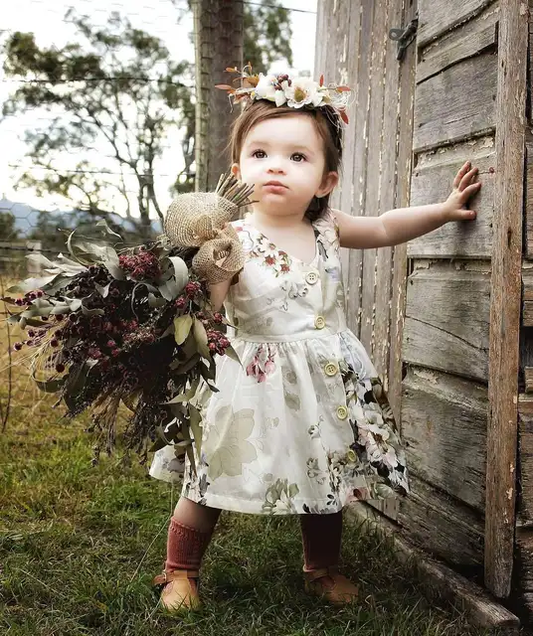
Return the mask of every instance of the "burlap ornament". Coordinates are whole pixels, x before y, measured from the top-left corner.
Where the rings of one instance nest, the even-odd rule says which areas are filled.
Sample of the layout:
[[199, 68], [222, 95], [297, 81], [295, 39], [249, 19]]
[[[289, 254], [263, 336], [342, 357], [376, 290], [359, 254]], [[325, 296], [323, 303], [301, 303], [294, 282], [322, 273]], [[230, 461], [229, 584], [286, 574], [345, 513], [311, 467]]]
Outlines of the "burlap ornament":
[[201, 278], [212, 285], [232, 278], [241, 271], [244, 265], [244, 251], [235, 230], [229, 223], [238, 217], [240, 207], [249, 203], [247, 197], [254, 187], [241, 184], [231, 175], [223, 175], [215, 193], [189, 193], [178, 196], [169, 207], [165, 220], [164, 227], [165, 234], [173, 245], [180, 247], [195, 247], [200, 248], [192, 261], [192, 269]]

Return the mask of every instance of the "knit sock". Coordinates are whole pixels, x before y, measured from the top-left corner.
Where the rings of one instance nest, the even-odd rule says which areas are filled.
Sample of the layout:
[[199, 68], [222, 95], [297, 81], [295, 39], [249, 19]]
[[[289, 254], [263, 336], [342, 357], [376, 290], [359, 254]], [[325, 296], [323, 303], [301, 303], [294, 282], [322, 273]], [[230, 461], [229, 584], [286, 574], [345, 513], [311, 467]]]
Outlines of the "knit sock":
[[173, 516], [171, 519], [168, 531], [167, 548], [167, 556], [165, 564], [165, 571], [182, 570], [192, 571], [199, 570], [203, 556], [210, 542], [213, 533], [214, 527], [205, 533], [194, 528], [183, 525]]
[[316, 514], [300, 515], [300, 520], [304, 553], [304, 571], [308, 572], [337, 565], [339, 560], [342, 534], [342, 511], [334, 514]]

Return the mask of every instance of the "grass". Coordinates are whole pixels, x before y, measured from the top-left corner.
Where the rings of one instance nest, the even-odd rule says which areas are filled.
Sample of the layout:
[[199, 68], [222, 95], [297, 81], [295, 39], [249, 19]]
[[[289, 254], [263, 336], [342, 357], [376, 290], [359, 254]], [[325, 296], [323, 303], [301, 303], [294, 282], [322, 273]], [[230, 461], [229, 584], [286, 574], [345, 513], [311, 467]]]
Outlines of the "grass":
[[[74, 423], [61, 421], [61, 410], [52, 410], [53, 396], [43, 396], [33, 388], [24, 371], [18, 366], [13, 373], [13, 403], [8, 427], [0, 437], [0, 633], [12, 636], [134, 636], [172, 635], [217, 636], [305, 636], [357, 634], [361, 636], [465, 636], [485, 633], [468, 626], [463, 616], [451, 609], [428, 604], [410, 570], [395, 560], [390, 544], [384, 539], [352, 527], [346, 528], [343, 549], [343, 571], [361, 583], [362, 599], [358, 605], [340, 610], [305, 596], [301, 576], [301, 549], [297, 519], [223, 514], [203, 567], [202, 589], [205, 606], [202, 612], [179, 619], [162, 613], [149, 581], [161, 570], [164, 557], [167, 523], [178, 493], [169, 486], [151, 479], [134, 460], [129, 467], [116, 458], [103, 458], [99, 466], [91, 467], [91, 444], [82, 421]], [[7, 401], [6, 342], [0, 336], [0, 400]]]

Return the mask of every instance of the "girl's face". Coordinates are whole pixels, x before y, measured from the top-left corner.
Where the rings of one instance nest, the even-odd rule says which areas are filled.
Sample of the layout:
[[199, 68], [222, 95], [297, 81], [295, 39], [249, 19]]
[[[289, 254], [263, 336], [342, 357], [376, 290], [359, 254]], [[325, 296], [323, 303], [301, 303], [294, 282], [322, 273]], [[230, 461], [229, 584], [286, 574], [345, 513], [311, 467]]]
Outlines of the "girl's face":
[[324, 144], [311, 118], [306, 115], [301, 116], [289, 116], [265, 120], [253, 127], [245, 139], [241, 150], [239, 163], [232, 166], [233, 173], [244, 182], [255, 186], [252, 197], [258, 210], [265, 214], [276, 215], [304, 215], [313, 196], [326, 196], [338, 182], [338, 175], [335, 171], [324, 174], [325, 167]]

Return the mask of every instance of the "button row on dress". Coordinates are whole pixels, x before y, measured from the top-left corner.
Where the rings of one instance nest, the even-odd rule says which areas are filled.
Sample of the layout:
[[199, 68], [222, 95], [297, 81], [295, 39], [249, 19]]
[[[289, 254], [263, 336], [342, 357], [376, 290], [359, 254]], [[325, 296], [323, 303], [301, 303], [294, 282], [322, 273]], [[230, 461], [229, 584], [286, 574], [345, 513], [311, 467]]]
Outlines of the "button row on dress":
[[325, 365], [324, 370], [327, 376], [331, 376], [329, 377], [335, 376], [338, 371], [338, 369], [337, 365], [331, 362], [330, 362]]
[[318, 275], [316, 272], [312, 271], [308, 272], [305, 278], [308, 284], [313, 285], [318, 281]]
[[346, 419], [348, 415], [348, 410], [345, 405], [341, 405], [337, 407], [336, 413], [338, 418], [342, 420]]

